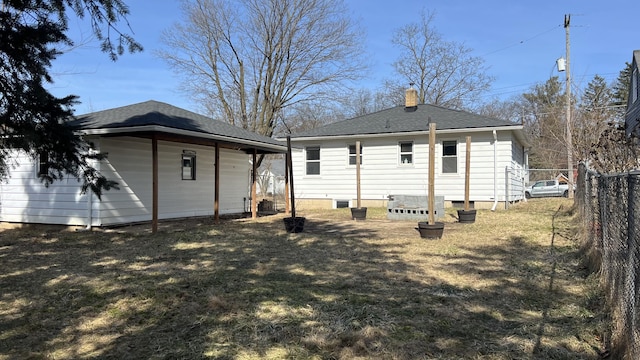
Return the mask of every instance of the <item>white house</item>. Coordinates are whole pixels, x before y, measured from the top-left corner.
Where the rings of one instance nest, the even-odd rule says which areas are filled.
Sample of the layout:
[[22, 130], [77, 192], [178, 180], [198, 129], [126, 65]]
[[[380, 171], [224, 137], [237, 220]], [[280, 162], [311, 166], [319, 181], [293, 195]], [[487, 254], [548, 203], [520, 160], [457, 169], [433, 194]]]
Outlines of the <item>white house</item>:
[[298, 149], [292, 155], [295, 197], [298, 207], [354, 207], [357, 191], [355, 161], [357, 140], [361, 145], [361, 192], [362, 206], [386, 206], [389, 195], [428, 195], [429, 123], [436, 123], [435, 172], [435, 196], [444, 196], [446, 206], [458, 206], [464, 202], [466, 137], [471, 136], [470, 175], [470, 200], [475, 208], [497, 208], [501, 203], [517, 201], [524, 198], [524, 182], [527, 159], [526, 142], [522, 125], [457, 110], [448, 109], [433, 105], [417, 104], [415, 90], [409, 89], [405, 105], [334, 123], [290, 136], [292, 145]]
[[10, 222], [97, 226], [150, 221], [157, 223], [157, 219], [179, 218], [197, 216], [239, 213], [247, 211], [251, 194], [251, 157], [261, 154], [286, 152], [286, 146], [274, 140], [198, 114], [160, 102], [149, 101], [141, 103], [97, 112], [78, 117], [69, 124], [76, 126], [86, 139], [94, 144], [97, 151], [108, 154], [107, 159], [93, 165], [107, 177], [119, 183], [119, 190], [104, 191], [101, 200], [89, 192], [82, 194], [80, 184], [73, 177], [45, 187], [38, 178], [41, 164], [16, 151], [18, 166], [10, 170], [10, 177], [0, 185], [0, 221]]
[[283, 195], [285, 192], [284, 159], [281, 155], [279, 159], [271, 159], [263, 161], [262, 165], [258, 170], [259, 178], [257, 184], [257, 192], [262, 195]]
[[626, 115], [625, 116], [625, 127], [627, 136], [631, 136], [632, 134], [636, 137], [640, 138], [640, 50], [635, 50], [633, 53], [631, 65], [631, 75], [629, 81], [629, 92]]

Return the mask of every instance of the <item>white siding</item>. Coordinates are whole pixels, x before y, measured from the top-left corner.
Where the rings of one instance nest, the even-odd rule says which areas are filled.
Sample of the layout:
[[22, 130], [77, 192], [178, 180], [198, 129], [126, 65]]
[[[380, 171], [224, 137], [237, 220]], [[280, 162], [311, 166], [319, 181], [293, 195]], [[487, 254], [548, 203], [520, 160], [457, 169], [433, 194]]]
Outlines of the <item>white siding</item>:
[[[426, 195], [428, 188], [428, 136], [415, 137], [371, 138], [362, 139], [361, 193], [364, 200], [375, 200], [386, 199], [388, 195]], [[356, 198], [356, 175], [355, 166], [348, 164], [348, 145], [353, 145], [356, 141], [340, 140], [328, 140], [324, 142], [298, 142], [296, 146], [303, 149], [308, 146], [320, 146], [320, 175], [305, 175], [305, 151], [294, 151], [292, 155], [296, 197], [302, 199], [318, 199], [351, 200]], [[497, 179], [497, 194], [499, 200], [505, 198], [505, 167], [510, 166], [512, 162], [512, 145], [514, 141], [511, 132], [498, 132], [498, 140], [496, 148], [497, 163], [494, 163], [494, 140], [492, 131], [471, 133], [470, 201], [494, 201], [494, 175]], [[446, 201], [463, 201], [464, 197], [466, 134], [443, 134], [437, 136], [435, 159], [436, 176], [435, 181], [435, 194], [444, 196]], [[442, 141], [457, 140], [457, 174], [442, 173]], [[399, 162], [399, 141], [413, 141], [413, 164], [406, 165]]]
[[[159, 219], [196, 216], [212, 215], [214, 210], [214, 148], [187, 144], [158, 141], [158, 173], [159, 183], [158, 215]], [[152, 200], [152, 167], [151, 140], [124, 137], [101, 139], [101, 150], [108, 153], [108, 163], [102, 165], [102, 171], [106, 176], [119, 182], [120, 190], [112, 190], [106, 193], [100, 206], [100, 216], [103, 225], [151, 220]], [[239, 151], [221, 149], [220, 154], [221, 169], [220, 174], [220, 214], [239, 213], [244, 211], [244, 198], [248, 197], [249, 181], [248, 175], [249, 167], [249, 156]], [[181, 158], [184, 150], [196, 152], [196, 180], [182, 180]]]
[[514, 141], [512, 143], [512, 161], [509, 169], [508, 170], [508, 176], [510, 181], [508, 190], [506, 195], [509, 201], [518, 201], [524, 199], [525, 179], [525, 150], [520, 142]]
[[[12, 158], [16, 161], [17, 165], [9, 169], [9, 178], [4, 182], [0, 184], [0, 221], [13, 222], [76, 225], [86, 225], [89, 217], [89, 194], [81, 194], [81, 185], [75, 178], [69, 177], [45, 187], [37, 177], [37, 163], [22, 151], [15, 151]], [[93, 215], [97, 215], [95, 209]]]
[[[100, 151], [107, 154], [107, 160], [102, 162], [100, 170], [107, 178], [118, 182], [119, 190], [113, 189], [105, 192], [99, 205], [99, 211], [100, 225], [106, 225], [118, 223], [143, 221], [151, 219], [152, 186], [151, 179], [152, 164], [151, 153], [151, 140], [123, 137], [121, 138], [106, 138], [100, 140]], [[159, 160], [159, 168], [162, 169], [162, 164]]]
[[241, 152], [230, 150], [221, 149], [220, 154], [220, 160], [221, 164], [220, 173], [220, 214], [235, 213], [240, 213], [246, 210], [245, 205], [249, 208], [249, 199], [251, 191], [250, 176], [250, 164], [249, 160], [250, 156]]
[[[81, 184], [72, 178], [57, 182], [46, 188], [37, 178], [36, 163], [23, 153], [15, 156], [19, 165], [11, 170], [9, 179], [0, 185], [0, 221], [73, 225], [87, 225], [90, 217], [93, 226], [117, 224], [152, 220], [152, 165], [151, 140], [129, 137], [115, 137], [110, 138], [92, 139], [100, 151], [108, 154], [108, 158], [95, 166], [109, 179], [117, 181], [119, 188], [104, 192], [101, 201], [93, 194], [81, 194]], [[209, 147], [160, 141], [158, 145], [159, 184], [159, 219], [209, 215], [214, 214], [214, 167], [215, 151], [213, 147]], [[242, 213], [249, 204], [250, 183], [249, 174], [249, 157], [246, 153], [225, 149], [220, 149], [220, 199], [219, 208], [221, 214]], [[183, 150], [195, 151], [196, 155], [196, 180], [182, 180], [181, 163]], [[92, 212], [89, 217], [90, 200]]]

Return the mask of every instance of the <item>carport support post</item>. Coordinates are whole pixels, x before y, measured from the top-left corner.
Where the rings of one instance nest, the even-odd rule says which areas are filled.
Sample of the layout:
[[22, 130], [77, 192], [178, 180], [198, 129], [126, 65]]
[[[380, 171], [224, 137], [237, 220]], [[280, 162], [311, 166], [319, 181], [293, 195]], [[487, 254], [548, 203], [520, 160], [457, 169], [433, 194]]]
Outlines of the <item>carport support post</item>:
[[285, 214], [289, 215], [290, 211], [289, 192], [289, 169], [292, 165], [291, 164], [291, 159], [289, 158], [289, 154], [288, 151], [285, 155], [285, 190], [284, 188], [285, 196]]
[[469, 211], [469, 204], [470, 182], [470, 157], [471, 137], [467, 135], [466, 140], [466, 147], [465, 170], [465, 187], [464, 210]]
[[361, 207], [361, 168], [360, 170], [361, 163], [360, 158], [361, 154], [360, 149], [360, 141], [356, 141], [356, 172], [357, 194], [357, 208], [360, 209]]
[[152, 137], [152, 232], [153, 234], [157, 233], [158, 225], [158, 147], [157, 138], [155, 134]]
[[435, 151], [436, 129], [436, 123], [429, 123], [429, 162], [428, 169], [429, 167], [428, 184], [428, 221], [429, 225], [435, 225], [435, 220], [434, 208], [435, 194], [434, 182], [435, 174]]
[[252, 219], [257, 219], [257, 191], [256, 187], [257, 177], [257, 163], [256, 165], [257, 157], [257, 149], [254, 149], [252, 156], [252, 177], [251, 200], [252, 198], [251, 205]]
[[219, 143], [215, 143], [214, 174], [214, 219], [215, 223], [219, 223], [219, 210], [220, 188], [220, 148]]
[[295, 219], [296, 215], [295, 208], [295, 202], [294, 185], [293, 176], [292, 163], [292, 159], [291, 142], [289, 134], [287, 137], [287, 155], [289, 164], [289, 181], [291, 182], [290, 186], [291, 192], [290, 196], [291, 202], [291, 217]]

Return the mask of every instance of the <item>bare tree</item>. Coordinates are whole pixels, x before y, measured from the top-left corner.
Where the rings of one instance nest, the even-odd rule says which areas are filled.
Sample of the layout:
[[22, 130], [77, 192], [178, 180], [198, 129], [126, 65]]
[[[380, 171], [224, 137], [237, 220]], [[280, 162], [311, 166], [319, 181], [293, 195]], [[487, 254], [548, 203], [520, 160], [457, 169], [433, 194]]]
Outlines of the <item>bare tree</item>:
[[404, 102], [404, 97], [399, 103], [397, 97], [389, 96], [390, 94], [384, 91], [378, 90], [374, 91], [364, 88], [355, 91], [344, 99], [343, 104], [344, 113], [346, 117], [354, 117], [361, 116], [405, 103]]
[[279, 121], [274, 134], [283, 135], [310, 130], [336, 121], [343, 120], [345, 117], [339, 108], [337, 104], [326, 103], [317, 101], [307, 101], [309, 102], [299, 103], [294, 105], [279, 114], [283, 119]]
[[475, 111], [482, 115], [490, 117], [510, 121], [519, 124], [524, 123], [524, 107], [521, 98], [515, 97], [504, 101], [496, 100], [480, 105]]
[[184, 78], [184, 89], [193, 96], [214, 116], [237, 126], [271, 137], [279, 121], [284, 121], [283, 110], [294, 105], [312, 101], [332, 102], [341, 97], [336, 94], [344, 89], [347, 81], [358, 79], [363, 70], [361, 33], [349, 17], [341, 0], [194, 0], [182, 2], [186, 20], [163, 34], [163, 41], [170, 49], [159, 54]]
[[271, 189], [269, 188], [272, 178], [272, 162], [270, 158], [265, 157], [265, 160], [261, 163], [260, 167], [257, 172], [256, 177], [257, 186], [260, 192], [263, 197], [268, 195], [268, 193]]
[[638, 152], [638, 139], [631, 137], [626, 137], [625, 132], [624, 125], [620, 123], [610, 123], [602, 133], [597, 143], [593, 147], [590, 154], [591, 166], [601, 173], [617, 173], [640, 168], [640, 160]]
[[482, 93], [489, 89], [493, 78], [486, 74], [487, 69], [482, 58], [471, 56], [472, 50], [463, 44], [444, 40], [441, 34], [436, 31], [432, 24], [435, 14], [422, 11], [420, 22], [409, 24], [395, 31], [392, 41], [401, 51], [398, 60], [393, 64], [397, 73], [403, 79], [389, 84], [389, 90], [402, 95], [408, 84], [413, 83], [418, 91], [418, 99], [420, 103], [427, 103], [452, 108], [464, 108], [467, 104], [474, 103]]
[[581, 104], [573, 119], [572, 127], [574, 154], [573, 158], [579, 161], [586, 161], [592, 152], [593, 147], [598, 143], [602, 134], [615, 119], [615, 109], [611, 106], [614, 100], [611, 88], [607, 84], [604, 78], [596, 74], [593, 79], [588, 84], [581, 98]]
[[534, 86], [529, 92], [522, 94], [523, 120], [525, 131], [531, 143], [530, 158], [530, 164], [532, 168], [566, 168], [567, 164], [566, 149], [564, 137], [564, 106], [565, 102], [561, 84], [557, 76], [551, 78], [545, 83]]

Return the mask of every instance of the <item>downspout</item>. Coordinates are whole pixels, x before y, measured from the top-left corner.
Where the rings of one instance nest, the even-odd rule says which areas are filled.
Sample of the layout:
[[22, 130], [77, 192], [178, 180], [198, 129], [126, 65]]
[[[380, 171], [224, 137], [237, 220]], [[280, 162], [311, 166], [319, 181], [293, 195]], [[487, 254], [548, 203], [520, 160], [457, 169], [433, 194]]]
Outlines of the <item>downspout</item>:
[[494, 202], [491, 211], [495, 211], [498, 204], [497, 191], [497, 176], [498, 178], [497, 171], [498, 171], [497, 166], [497, 134], [496, 130], [493, 130], [494, 146], [494, 181], [493, 179], [494, 186]]
[[[92, 214], [92, 203], [93, 197], [92, 195], [93, 191], [89, 187], [86, 192], [87, 196], [87, 222], [83, 230], [90, 231], [92, 228], [92, 221], [93, 223]], [[95, 152], [90, 148], [88, 151], [89, 155], [91, 155]], [[92, 165], [96, 165], [94, 161]]]
[[[93, 192], [89, 187], [86, 192], [87, 200], [87, 218], [86, 225], [82, 228], [77, 228], [76, 231], [91, 231], [92, 229], [92, 224], [93, 220], [92, 215], [92, 194]], [[89, 150], [89, 151], [91, 155], [91, 150]]]
[[[89, 187], [87, 194], [87, 209], [88, 213], [87, 220], [87, 224], [85, 228], [87, 230], [91, 230], [92, 228], [93, 219], [92, 215], [93, 205], [93, 192]], [[92, 165], [98, 169], [99, 170], [100, 165], [97, 160], [93, 160], [93, 161]], [[95, 149], [89, 148], [89, 155], [92, 155], [96, 153]]]

